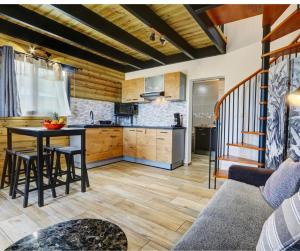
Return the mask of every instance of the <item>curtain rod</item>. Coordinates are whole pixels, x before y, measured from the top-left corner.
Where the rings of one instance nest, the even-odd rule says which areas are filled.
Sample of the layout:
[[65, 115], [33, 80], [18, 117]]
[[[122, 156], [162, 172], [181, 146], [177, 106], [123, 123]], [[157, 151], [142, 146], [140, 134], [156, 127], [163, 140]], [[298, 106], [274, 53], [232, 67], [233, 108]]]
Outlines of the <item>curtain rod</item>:
[[63, 67], [72, 68], [76, 70], [82, 70], [82, 68], [75, 67], [73, 66], [58, 62], [56, 62], [52, 60], [42, 57], [34, 55], [27, 53], [22, 52], [14, 50], [15, 53], [18, 54], [22, 54], [30, 57], [36, 59], [42, 59], [46, 61], [59, 64], [63, 66]]

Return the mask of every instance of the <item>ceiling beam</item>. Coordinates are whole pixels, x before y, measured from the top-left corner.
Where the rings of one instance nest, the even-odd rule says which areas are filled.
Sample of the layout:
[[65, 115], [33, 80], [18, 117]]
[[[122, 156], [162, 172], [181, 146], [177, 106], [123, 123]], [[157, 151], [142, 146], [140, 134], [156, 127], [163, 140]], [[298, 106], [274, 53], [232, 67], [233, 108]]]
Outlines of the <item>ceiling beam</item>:
[[137, 69], [141, 69], [142, 61], [135, 58], [101, 42], [72, 29], [57, 22], [41, 15], [22, 6], [18, 5], [1, 5], [0, 13], [24, 23], [31, 25], [31, 26], [71, 41], [86, 48], [123, 62], [136, 68]]
[[41, 46], [62, 53], [87, 61], [113, 69], [119, 71], [125, 72], [131, 70], [136, 70], [135, 68], [118, 63], [90, 52], [69, 44], [50, 37], [27, 28], [21, 26], [3, 19], [0, 19], [0, 24], [1, 28], [0, 33], [1, 33], [23, 40], [33, 44]]
[[162, 35], [171, 43], [180, 50], [187, 56], [191, 59], [195, 59], [195, 52], [194, 48], [175, 31], [164, 21], [153, 11], [146, 5], [136, 4], [129, 4], [131, 5], [125, 4], [127, 5], [120, 5], [133, 15], [140, 20], [145, 24], [150, 27], [153, 28]]
[[[220, 55], [220, 53], [214, 45], [206, 47], [203, 48], [195, 49], [195, 54], [197, 59]], [[171, 55], [167, 57], [167, 64], [171, 64], [183, 62], [188, 61], [190, 60], [183, 53], [179, 53], [177, 54]], [[146, 61], [143, 66], [145, 68], [150, 68], [159, 66], [157, 62], [154, 62]]]
[[206, 13], [207, 12], [202, 12], [198, 14], [197, 14], [191, 6], [192, 5], [185, 5], [186, 9], [187, 9], [194, 19], [207, 35], [208, 36], [219, 51], [221, 53], [226, 53], [226, 43], [219, 32], [216, 28], [214, 24]]
[[166, 64], [165, 55], [155, 49], [149, 45], [143, 42], [124, 30], [87, 8], [81, 5], [77, 5], [71, 4], [66, 5], [54, 4], [53, 6], [62, 11], [66, 14], [77, 20], [83, 24], [88, 26], [93, 29], [99, 32], [104, 34], [109, 37], [139, 52], [149, 56], [149, 57], [163, 65]]
[[190, 6], [194, 11], [197, 14], [201, 13], [213, 8], [220, 6], [220, 4], [191, 4]]

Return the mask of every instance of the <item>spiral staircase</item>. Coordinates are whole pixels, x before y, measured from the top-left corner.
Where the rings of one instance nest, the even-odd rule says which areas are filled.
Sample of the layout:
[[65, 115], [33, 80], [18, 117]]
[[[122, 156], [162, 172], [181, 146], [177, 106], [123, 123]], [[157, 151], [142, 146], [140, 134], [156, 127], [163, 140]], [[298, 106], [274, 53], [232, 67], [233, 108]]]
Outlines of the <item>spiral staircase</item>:
[[258, 70], [226, 92], [220, 99], [215, 108], [215, 118], [217, 130], [217, 144], [214, 175], [216, 184], [216, 178], [228, 178], [228, 172], [226, 166], [233, 164], [249, 165], [261, 168], [265, 167], [266, 135], [268, 97], [268, 73], [270, 66], [276, 64], [287, 57], [297, 56], [297, 54], [300, 50], [300, 34], [288, 45], [274, 51], [270, 51], [270, 43], [300, 28], [300, 12], [299, 7], [271, 31], [270, 27], [264, 27], [264, 37], [262, 41], [262, 68]]

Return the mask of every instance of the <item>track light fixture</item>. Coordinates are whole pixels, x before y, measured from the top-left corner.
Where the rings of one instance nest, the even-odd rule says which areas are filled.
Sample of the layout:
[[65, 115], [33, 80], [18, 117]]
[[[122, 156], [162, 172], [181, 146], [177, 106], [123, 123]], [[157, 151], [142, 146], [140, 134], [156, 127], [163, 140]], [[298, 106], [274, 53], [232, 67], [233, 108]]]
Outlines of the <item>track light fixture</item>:
[[155, 41], [155, 33], [156, 32], [152, 31], [149, 37], [149, 38], [151, 41]]
[[164, 46], [166, 44], [166, 40], [164, 36], [162, 35], [159, 40], [160, 40], [161, 45]]

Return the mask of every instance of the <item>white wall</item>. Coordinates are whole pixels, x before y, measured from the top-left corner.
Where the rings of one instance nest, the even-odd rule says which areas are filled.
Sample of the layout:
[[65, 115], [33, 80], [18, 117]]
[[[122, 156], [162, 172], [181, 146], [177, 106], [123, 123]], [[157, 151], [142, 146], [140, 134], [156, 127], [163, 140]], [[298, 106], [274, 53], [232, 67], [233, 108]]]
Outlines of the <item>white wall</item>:
[[[225, 34], [227, 37], [228, 41], [226, 54], [207, 58], [189, 61], [180, 63], [157, 67], [149, 69], [132, 72], [125, 74], [125, 79], [130, 79], [140, 77], [146, 77], [171, 72], [180, 71], [187, 74], [187, 95], [188, 125], [186, 139], [186, 147], [185, 162], [188, 163], [191, 161], [191, 143], [192, 121], [192, 80], [215, 77], [225, 77], [225, 91], [234, 86], [261, 67], [261, 41], [262, 37], [261, 16], [254, 17], [235, 22], [225, 25]], [[297, 35], [297, 31], [277, 41], [272, 47], [272, 49], [286, 45]], [[294, 5], [289, 7], [285, 14], [292, 12], [297, 7]]]

